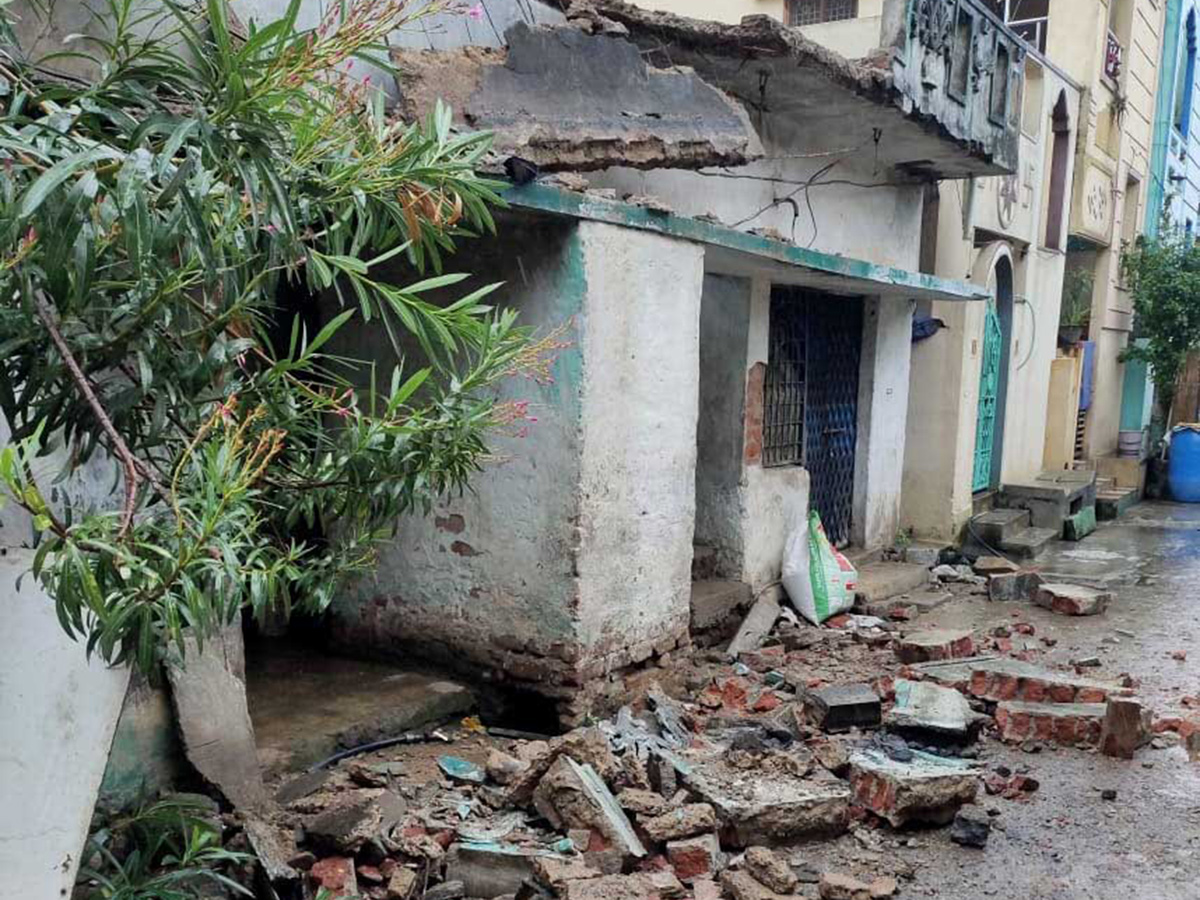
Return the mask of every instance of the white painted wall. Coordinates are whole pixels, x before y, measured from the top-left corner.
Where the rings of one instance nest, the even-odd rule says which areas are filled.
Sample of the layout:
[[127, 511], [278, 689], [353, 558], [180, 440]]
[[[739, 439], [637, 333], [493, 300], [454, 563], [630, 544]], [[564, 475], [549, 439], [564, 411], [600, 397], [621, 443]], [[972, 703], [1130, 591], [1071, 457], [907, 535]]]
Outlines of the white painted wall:
[[580, 640], [592, 652], [685, 633], [689, 617], [690, 581], [695, 505], [696, 428], [699, 393], [699, 330], [704, 248], [684, 241], [584, 220], [578, 226], [585, 263], [587, 290], [582, 329], [583, 371], [578, 571]]
[[5, 635], [0, 660], [0, 780], [3, 796], [0, 812], [0, 900], [67, 897], [71, 892], [129, 677], [128, 668], [108, 668], [100, 660], [87, 661], [83, 646], [68, 639], [55, 616], [53, 603], [27, 571], [32, 561], [32, 550], [0, 550], [0, 595], [5, 613]]

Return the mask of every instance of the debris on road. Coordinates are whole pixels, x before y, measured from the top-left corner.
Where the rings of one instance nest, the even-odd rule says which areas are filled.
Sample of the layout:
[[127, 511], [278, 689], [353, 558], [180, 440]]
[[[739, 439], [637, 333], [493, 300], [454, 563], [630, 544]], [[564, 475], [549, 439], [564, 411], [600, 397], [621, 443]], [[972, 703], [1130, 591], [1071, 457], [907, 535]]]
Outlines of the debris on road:
[[971, 807], [964, 807], [958, 811], [951, 826], [950, 839], [956, 843], [964, 846], [983, 849], [987, 845], [991, 829], [991, 821], [988, 815], [977, 808]]

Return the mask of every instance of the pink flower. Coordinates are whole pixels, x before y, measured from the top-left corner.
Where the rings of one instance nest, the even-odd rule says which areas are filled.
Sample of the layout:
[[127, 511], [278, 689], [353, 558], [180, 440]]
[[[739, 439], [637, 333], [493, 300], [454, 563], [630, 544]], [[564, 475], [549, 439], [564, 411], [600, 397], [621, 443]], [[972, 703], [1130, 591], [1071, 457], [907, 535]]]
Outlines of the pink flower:
[[470, 19], [477, 21], [482, 21], [485, 15], [482, 1], [469, 8], [466, 14]]

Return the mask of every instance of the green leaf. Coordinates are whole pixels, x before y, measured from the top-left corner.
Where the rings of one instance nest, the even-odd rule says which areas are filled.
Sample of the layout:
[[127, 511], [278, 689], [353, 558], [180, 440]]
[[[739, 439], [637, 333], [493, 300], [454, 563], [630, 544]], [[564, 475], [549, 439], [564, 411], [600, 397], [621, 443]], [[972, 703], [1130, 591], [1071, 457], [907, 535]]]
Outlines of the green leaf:
[[39, 176], [22, 196], [18, 211], [18, 218], [25, 219], [34, 214], [50, 194], [74, 174], [80, 170], [105, 160], [122, 159], [122, 154], [108, 146], [97, 146], [88, 150], [80, 152], [59, 161]]

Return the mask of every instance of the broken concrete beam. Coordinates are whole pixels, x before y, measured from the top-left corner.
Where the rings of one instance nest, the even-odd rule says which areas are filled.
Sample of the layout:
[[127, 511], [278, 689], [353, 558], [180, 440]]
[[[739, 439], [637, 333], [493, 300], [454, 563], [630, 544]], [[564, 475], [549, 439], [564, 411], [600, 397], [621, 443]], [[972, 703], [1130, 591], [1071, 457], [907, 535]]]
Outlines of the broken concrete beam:
[[977, 657], [969, 659], [927, 663], [910, 667], [914, 677], [930, 680], [978, 698], [994, 702], [1016, 700], [1027, 702], [1082, 703], [1102, 703], [1119, 689], [1114, 685], [1080, 678], [1019, 660], [1005, 657]]
[[663, 842], [688, 838], [714, 830], [717, 826], [715, 811], [712, 806], [706, 803], [682, 805], [654, 817], [639, 819], [639, 824], [646, 835], [655, 842]]
[[691, 883], [697, 880], [709, 880], [715, 877], [722, 867], [722, 853], [716, 834], [706, 834], [684, 840], [669, 842], [666, 847], [666, 856], [678, 878], [685, 883]]
[[1104, 612], [1112, 598], [1111, 592], [1084, 586], [1061, 583], [1047, 583], [1040, 586], [1035, 596], [1035, 601], [1038, 605], [1060, 614], [1074, 616], [1088, 616], [1100, 614]]
[[823, 730], [830, 732], [846, 731], [855, 728], [875, 728], [881, 724], [881, 700], [869, 685], [860, 683], [845, 685], [833, 685], [810, 691], [805, 695], [804, 702], [806, 712], [812, 722]]
[[199, 774], [217, 789], [235, 808], [248, 811], [262, 809], [267, 803], [252, 723], [248, 711], [243, 671], [242, 637], [239, 624], [227, 627], [204, 642], [202, 651], [194, 637], [186, 637], [184, 658], [170, 661], [166, 667], [174, 706], [187, 757]]
[[508, 799], [513, 806], [526, 806], [541, 780], [560, 756], [569, 755], [578, 761], [590, 765], [606, 782], [613, 779], [621, 772], [621, 766], [613, 753], [607, 737], [596, 727], [574, 729], [566, 734], [554, 738], [547, 743], [536, 741], [524, 746], [519, 752], [528, 765], [524, 771], [516, 775], [510, 785]]
[[1099, 745], [1102, 723], [1106, 708], [1103, 703], [1039, 703], [1012, 701], [999, 703], [995, 718], [1001, 740], [1010, 743], [1022, 743], [1027, 740], [1038, 740], [1065, 746], [1095, 747]]
[[696, 797], [714, 807], [720, 823], [723, 842], [731, 846], [778, 845], [800, 838], [842, 833], [847, 827], [850, 792], [844, 783], [811, 780], [779, 769], [746, 770], [733, 767], [720, 758], [689, 759], [681, 777], [684, 784]]
[[1034, 600], [1038, 587], [1044, 582], [1044, 578], [1038, 572], [1028, 571], [1020, 571], [1015, 573], [1003, 574], [991, 574], [988, 579], [988, 599], [994, 602], [1014, 601], [1025, 599]]
[[971, 739], [986, 717], [974, 712], [966, 698], [957, 691], [931, 683], [898, 679], [895, 683], [895, 704], [884, 719], [889, 729], [907, 733], [916, 732], [933, 740], [949, 738], [960, 742]]
[[751, 847], [744, 854], [744, 865], [747, 872], [757, 881], [779, 894], [789, 894], [794, 890], [798, 882], [798, 878], [787, 863], [767, 847]]
[[1022, 568], [1016, 563], [1002, 557], [992, 556], [980, 556], [973, 565], [973, 570], [977, 575], [986, 576], [1017, 573]]
[[965, 630], [939, 629], [930, 629], [910, 632], [897, 639], [893, 644], [893, 651], [900, 662], [908, 664], [971, 657], [975, 655], [975, 648], [972, 632]]
[[1152, 738], [1152, 713], [1139, 702], [1133, 699], [1112, 697], [1108, 699], [1100, 736], [1100, 751], [1106, 755], [1124, 759], [1133, 759], [1137, 750]]
[[767, 591], [755, 602], [747, 614], [733, 639], [728, 646], [726, 652], [729, 657], [736, 659], [740, 654], [758, 649], [762, 641], [772, 630], [781, 613], [781, 608], [778, 600], [773, 592]]
[[541, 781], [534, 793], [533, 802], [538, 811], [557, 829], [586, 828], [597, 830], [614, 846], [626, 856], [643, 857], [646, 851], [634, 831], [630, 822], [603, 780], [590, 765], [581, 765], [569, 756], [560, 756]]
[[545, 171], [593, 171], [616, 165], [635, 168], [738, 166], [761, 155], [761, 145], [743, 108], [688, 69], [652, 69], [632, 43], [602, 35], [589, 35], [574, 27], [531, 28], [520, 22], [505, 33], [507, 49], [464, 48], [441, 51], [394, 49], [391, 54], [402, 90], [401, 115], [414, 122], [441, 99], [453, 109], [461, 125], [494, 134], [494, 149], [501, 158], [516, 155], [532, 162]]
[[882, 751], [872, 748], [852, 754], [850, 780], [856, 801], [896, 827], [912, 824], [945, 825], [952, 821], [959, 807], [974, 800], [979, 786], [978, 770], [968, 762], [914, 751], [911, 761], [902, 762], [892, 759]]

